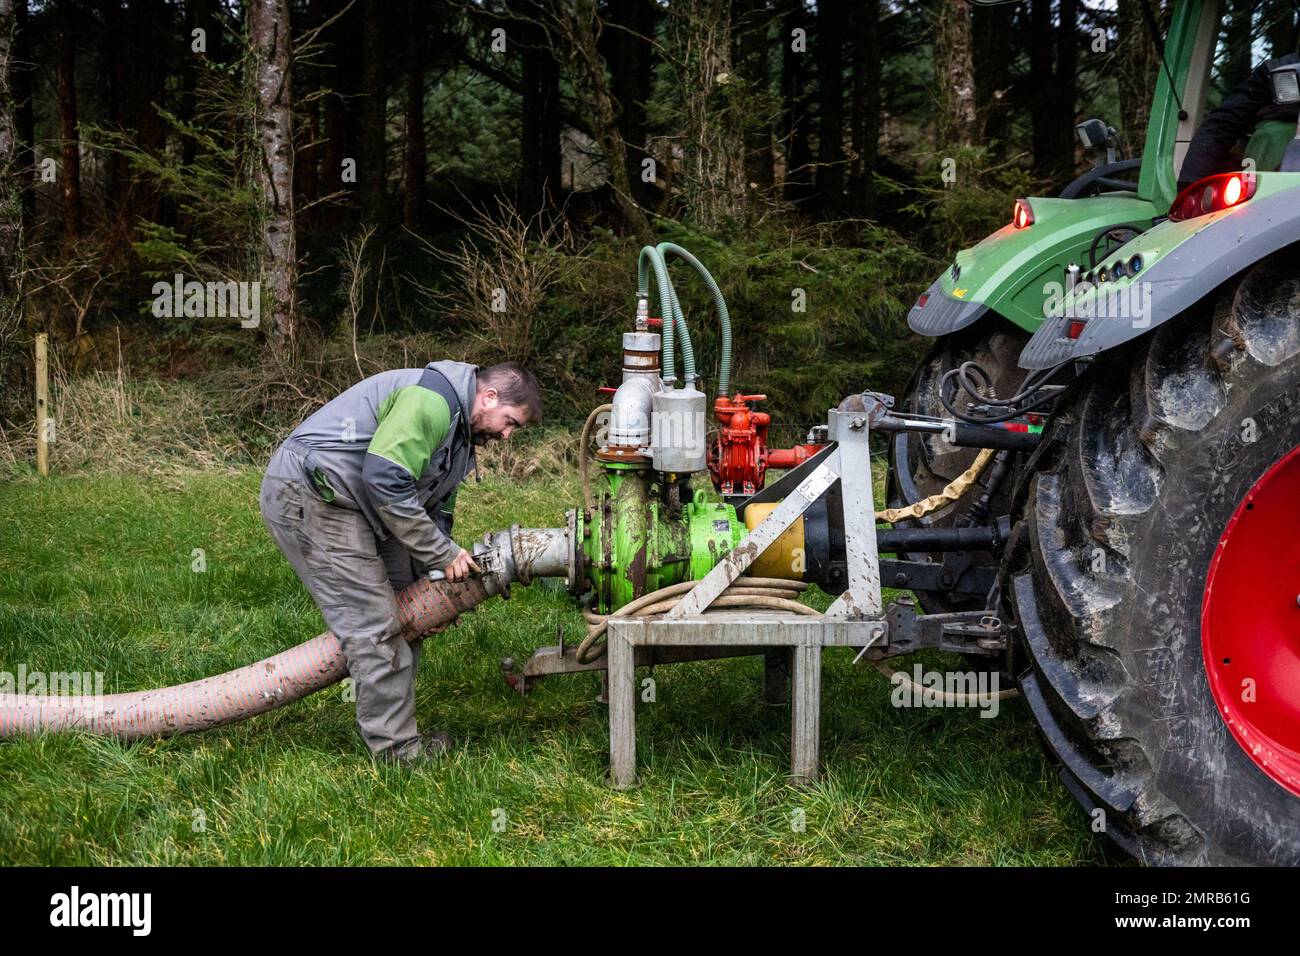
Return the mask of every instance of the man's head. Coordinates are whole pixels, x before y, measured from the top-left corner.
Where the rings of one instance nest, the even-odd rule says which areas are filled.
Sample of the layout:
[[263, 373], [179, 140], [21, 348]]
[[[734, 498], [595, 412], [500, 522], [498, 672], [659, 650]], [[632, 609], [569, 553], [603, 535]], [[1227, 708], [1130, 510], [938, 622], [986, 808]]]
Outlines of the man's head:
[[516, 428], [541, 419], [542, 409], [539, 385], [534, 375], [516, 362], [506, 362], [480, 370], [477, 375], [477, 389], [470, 415], [473, 444], [481, 446], [494, 439], [508, 439]]

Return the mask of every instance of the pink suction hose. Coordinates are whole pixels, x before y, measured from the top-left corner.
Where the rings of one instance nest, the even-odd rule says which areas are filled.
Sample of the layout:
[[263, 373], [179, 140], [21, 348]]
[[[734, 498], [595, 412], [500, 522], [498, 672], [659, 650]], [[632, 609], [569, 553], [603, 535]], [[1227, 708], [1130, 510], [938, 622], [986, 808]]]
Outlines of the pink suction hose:
[[[0, 693], [0, 737], [51, 731], [77, 730], [129, 740], [188, 733], [238, 722], [300, 699], [341, 680], [348, 672], [342, 648], [332, 632], [326, 632], [300, 645], [250, 665], [182, 685], [102, 696], [44, 696]], [[441, 629], [488, 598], [488, 592], [479, 578], [458, 582], [419, 580], [396, 595], [403, 636], [409, 641]]]

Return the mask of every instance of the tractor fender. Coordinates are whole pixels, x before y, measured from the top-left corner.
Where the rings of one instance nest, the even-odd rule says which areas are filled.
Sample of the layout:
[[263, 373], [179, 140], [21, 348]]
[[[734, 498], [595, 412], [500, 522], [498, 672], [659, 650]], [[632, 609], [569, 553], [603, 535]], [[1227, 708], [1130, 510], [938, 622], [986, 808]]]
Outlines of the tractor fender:
[[989, 310], [983, 303], [963, 301], [953, 297], [943, 290], [940, 279], [936, 279], [923, 298], [925, 305], [915, 305], [908, 313], [908, 326], [916, 333], [931, 337], [943, 336], [969, 326]]
[[[1151, 265], [1123, 282], [1103, 284], [1064, 298], [1063, 308], [1045, 319], [1021, 352], [1018, 363], [1021, 368], [1036, 370], [1097, 354], [1146, 334], [1196, 304], [1233, 277], [1277, 251], [1300, 240], [1300, 180], [1233, 208], [1185, 222], [1163, 221], [1108, 257], [1111, 261], [1130, 261], [1139, 254]], [[1071, 321], [1087, 319], [1077, 340], [1067, 336]]]

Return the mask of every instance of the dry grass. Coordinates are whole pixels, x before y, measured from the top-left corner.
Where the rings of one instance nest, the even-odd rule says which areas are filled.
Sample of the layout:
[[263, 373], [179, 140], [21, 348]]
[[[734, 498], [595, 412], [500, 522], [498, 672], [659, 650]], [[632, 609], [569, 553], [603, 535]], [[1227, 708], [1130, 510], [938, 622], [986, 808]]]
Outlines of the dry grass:
[[469, 234], [454, 250], [444, 250], [416, 236], [430, 257], [451, 270], [456, 279], [449, 288], [419, 287], [435, 310], [442, 312], [502, 358], [525, 362], [533, 358], [539, 344], [536, 320], [549, 291], [569, 272], [581, 268], [587, 258], [563, 217], [544, 218], [541, 212], [526, 218], [509, 202], [498, 198], [496, 211], [482, 209], [467, 218], [454, 215]]
[[[209, 393], [194, 383], [131, 377], [121, 363], [115, 371], [93, 370], [72, 377], [60, 349], [51, 349], [51, 415], [55, 423], [50, 451], [50, 469], [62, 472], [83, 470], [156, 474], [195, 470], [229, 470], [235, 463], [247, 460], [247, 447], [228, 429], [222, 429], [220, 417], [213, 416]], [[11, 430], [0, 434], [6, 463], [15, 466], [35, 458], [35, 428]]]
[[[73, 345], [50, 344], [51, 413], [55, 437], [50, 450], [51, 470], [61, 474], [84, 472], [148, 475], [219, 472], [261, 463], [298, 422], [358, 380], [358, 363], [366, 376], [387, 368], [423, 366], [432, 355], [483, 362], [472, 342], [459, 349], [430, 335], [370, 337], [356, 351], [350, 338], [310, 342], [294, 364], [286, 364], [267, 353], [250, 365], [228, 364], [204, 374], [175, 378], [134, 375], [119, 352], [116, 367], [73, 373]], [[562, 477], [576, 468], [576, 428], [564, 421], [525, 431], [508, 443], [492, 443], [479, 452], [480, 469], [518, 480], [534, 477]], [[0, 420], [0, 474], [13, 478], [32, 473], [36, 450], [35, 429], [31, 419], [14, 423]]]

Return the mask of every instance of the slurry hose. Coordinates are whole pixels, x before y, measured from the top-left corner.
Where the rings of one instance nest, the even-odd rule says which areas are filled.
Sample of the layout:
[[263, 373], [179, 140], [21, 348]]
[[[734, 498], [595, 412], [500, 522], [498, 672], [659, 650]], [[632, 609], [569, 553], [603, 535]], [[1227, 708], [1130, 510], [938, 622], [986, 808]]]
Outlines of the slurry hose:
[[[300, 645], [250, 665], [182, 685], [102, 696], [44, 696], [20, 694], [0, 694], [0, 738], [47, 731], [77, 730], [129, 740], [182, 734], [232, 724], [296, 701], [337, 682], [349, 674], [340, 641], [329, 631]], [[511, 580], [526, 584], [534, 578], [569, 575], [569, 541], [566, 529], [514, 529], [486, 536], [487, 547], [476, 546], [476, 560], [484, 559], [494, 545], [500, 558], [496, 571], [460, 582], [421, 579], [396, 594], [402, 636], [409, 642], [444, 628], [494, 594], [506, 594]]]
[[688, 328], [671, 284], [662, 254], [653, 246], [644, 246], [638, 255], [638, 298], [648, 298], [649, 287], [647, 263], [655, 272], [660, 306], [664, 321], [663, 327], [661, 373], [664, 380], [669, 383], [675, 382], [675, 332], [680, 331], [685, 381], [688, 386], [693, 384], [696, 378], [695, 356]]
[[[732, 333], [729, 312], [722, 291], [710, 273], [696, 257], [683, 247], [670, 242], [662, 242], [655, 248], [666, 261], [667, 255], [674, 255], [686, 261], [703, 278], [711, 293], [719, 316], [721, 344], [721, 354], [717, 392], [718, 396], [729, 396], [729, 381], [732, 357]], [[673, 290], [674, 306], [676, 306], [676, 294]]]

